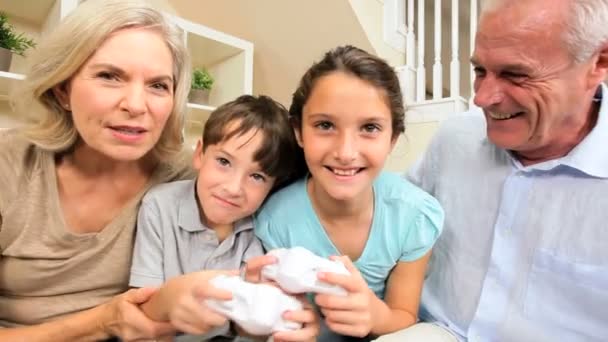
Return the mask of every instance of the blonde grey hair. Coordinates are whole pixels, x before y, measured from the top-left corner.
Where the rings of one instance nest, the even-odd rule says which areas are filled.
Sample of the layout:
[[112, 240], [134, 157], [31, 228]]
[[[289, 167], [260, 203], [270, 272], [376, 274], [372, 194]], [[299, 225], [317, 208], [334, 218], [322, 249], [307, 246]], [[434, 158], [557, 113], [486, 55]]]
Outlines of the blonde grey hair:
[[[46, 150], [57, 152], [65, 151], [71, 148], [78, 139], [78, 133], [73, 123], [70, 112], [65, 110], [53, 92], [53, 88], [64, 86], [71, 78], [95, 52], [98, 47], [113, 33], [119, 30], [129, 28], [144, 28], [156, 31], [164, 38], [173, 58], [174, 98], [174, 106], [158, 142], [152, 150], [150, 154], [159, 160], [168, 159], [182, 148], [182, 130], [184, 122], [183, 114], [186, 108], [187, 96], [190, 86], [190, 59], [184, 44], [183, 33], [168, 17], [157, 10], [144, 0], [88, 0], [75, 9], [49, 36], [43, 38], [35, 52], [31, 54], [31, 69], [20, 87], [13, 95], [12, 103], [19, 112], [31, 114], [30, 123], [23, 130], [24, 135], [33, 143]], [[34, 105], [40, 109], [32, 111]]]
[[[567, 0], [569, 8], [566, 15], [566, 20], [562, 38], [567, 49], [575, 62], [580, 63], [587, 61], [590, 58], [601, 48], [608, 43], [608, 0]], [[515, 3], [521, 1], [531, 1], [529, 0], [486, 0], [481, 3], [481, 13], [499, 10], [502, 6]], [[555, 0], [551, 0], [546, 2], [550, 7]]]

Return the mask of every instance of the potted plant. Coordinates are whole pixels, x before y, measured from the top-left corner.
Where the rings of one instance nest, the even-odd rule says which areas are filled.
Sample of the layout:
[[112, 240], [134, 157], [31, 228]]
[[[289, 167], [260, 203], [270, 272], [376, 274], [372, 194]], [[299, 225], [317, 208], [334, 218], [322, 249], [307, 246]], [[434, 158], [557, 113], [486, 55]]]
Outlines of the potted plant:
[[192, 75], [191, 89], [189, 95], [189, 102], [201, 104], [206, 104], [209, 100], [209, 94], [213, 84], [214, 80], [207, 70], [203, 68], [194, 68]]
[[0, 70], [5, 71], [9, 69], [13, 53], [22, 56], [24, 56], [26, 50], [36, 45], [34, 41], [26, 37], [21, 33], [16, 33], [14, 27], [8, 23], [8, 17], [4, 12], [0, 12]]

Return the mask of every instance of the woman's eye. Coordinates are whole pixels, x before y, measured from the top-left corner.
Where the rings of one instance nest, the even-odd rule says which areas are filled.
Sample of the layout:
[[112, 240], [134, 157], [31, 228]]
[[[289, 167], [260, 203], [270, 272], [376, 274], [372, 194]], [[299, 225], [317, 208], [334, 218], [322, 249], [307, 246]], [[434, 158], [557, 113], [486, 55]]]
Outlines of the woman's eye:
[[333, 129], [333, 124], [331, 122], [327, 121], [323, 121], [315, 124], [315, 128], [316, 127], [322, 130], [330, 130], [332, 127]]
[[161, 82], [157, 83], [155, 83], [151, 86], [154, 88], [159, 90], [163, 90], [165, 91], [169, 90], [169, 86], [165, 83]]
[[117, 80], [118, 78], [119, 77], [115, 74], [110, 72], [102, 71], [97, 74], [97, 77], [107, 80]]
[[217, 161], [219, 165], [223, 166], [227, 166], [230, 165], [229, 159], [228, 161], [227, 159], [222, 157], [218, 157], [217, 159], [216, 157], [216, 161]]

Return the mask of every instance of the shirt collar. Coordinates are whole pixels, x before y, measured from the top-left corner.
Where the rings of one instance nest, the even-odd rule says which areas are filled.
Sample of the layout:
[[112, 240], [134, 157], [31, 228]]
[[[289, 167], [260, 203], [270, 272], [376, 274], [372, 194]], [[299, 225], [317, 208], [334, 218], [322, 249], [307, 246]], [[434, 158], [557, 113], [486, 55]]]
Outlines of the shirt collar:
[[[196, 232], [210, 229], [202, 223], [199, 214], [198, 196], [196, 194], [196, 178], [189, 187], [185, 195], [179, 200], [178, 211], [178, 226], [183, 229], [189, 232]], [[245, 230], [249, 230], [253, 229], [253, 222], [251, 216], [248, 216], [234, 223], [234, 232], [235, 234]]]
[[608, 144], [608, 88], [603, 83], [599, 86], [593, 101], [600, 102], [600, 107], [596, 124], [588, 135], [564, 157], [551, 160], [525, 167], [510, 153], [509, 154], [516, 169], [523, 170], [536, 170], [547, 171], [555, 169], [560, 166], [565, 166], [579, 171], [593, 177], [604, 178], [608, 178], [608, 153], [602, 153], [602, 151]]
[[591, 176], [602, 178], [608, 178], [608, 153], [604, 152], [608, 143], [608, 88], [602, 83], [598, 92], [593, 100], [600, 102], [600, 107], [596, 124], [588, 135], [567, 155], [562, 158], [562, 164], [566, 165], [579, 170]]

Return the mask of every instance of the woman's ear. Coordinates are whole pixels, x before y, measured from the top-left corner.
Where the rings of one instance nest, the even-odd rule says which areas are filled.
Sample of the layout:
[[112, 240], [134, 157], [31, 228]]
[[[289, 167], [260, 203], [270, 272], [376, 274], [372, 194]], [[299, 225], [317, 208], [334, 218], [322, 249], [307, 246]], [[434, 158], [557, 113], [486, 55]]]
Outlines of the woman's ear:
[[68, 111], [71, 110], [70, 98], [69, 93], [69, 86], [67, 82], [58, 85], [52, 88], [53, 95], [55, 96], [57, 100], [61, 107]]

